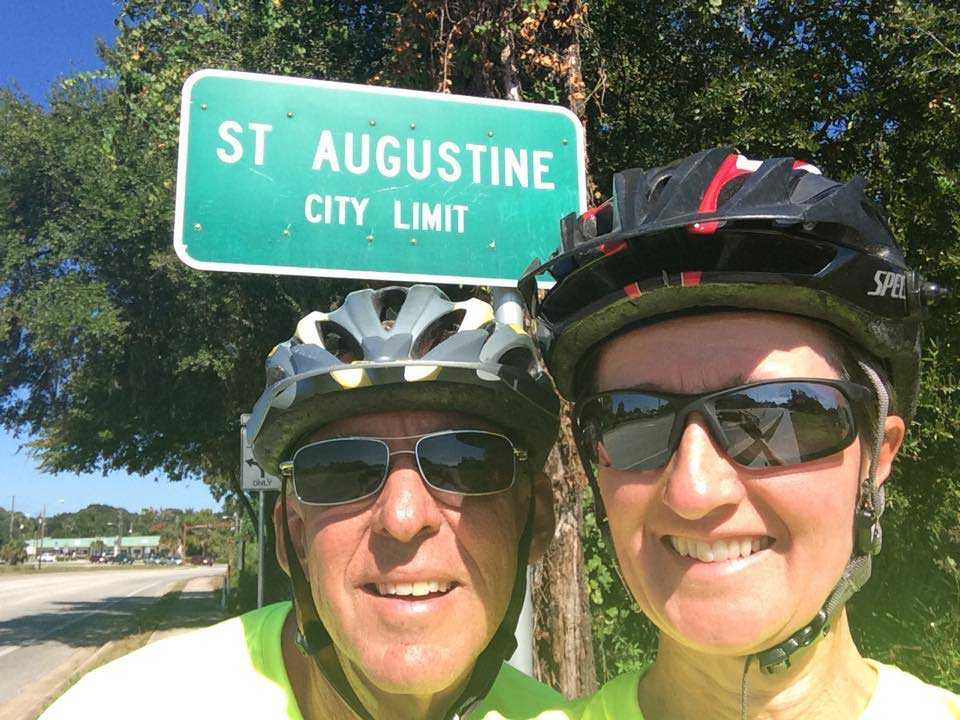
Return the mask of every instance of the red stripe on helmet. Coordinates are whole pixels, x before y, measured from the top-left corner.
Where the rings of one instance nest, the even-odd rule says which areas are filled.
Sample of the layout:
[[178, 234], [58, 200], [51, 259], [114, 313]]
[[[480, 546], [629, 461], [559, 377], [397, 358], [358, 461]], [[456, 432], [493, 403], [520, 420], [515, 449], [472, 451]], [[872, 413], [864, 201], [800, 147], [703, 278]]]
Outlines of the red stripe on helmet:
[[579, 219], [581, 223], [593, 217], [600, 212], [604, 205], [602, 204], [588, 210], [581, 215]]
[[792, 170], [803, 170], [810, 173], [818, 174], [822, 174], [819, 168], [809, 163], [805, 162], [801, 160], [795, 160], [792, 166]]
[[681, 286], [686, 287], [695, 286], [700, 284], [701, 280], [702, 271], [689, 271], [685, 272], [681, 272]]
[[624, 287], [623, 290], [624, 294], [628, 297], [638, 297], [642, 294], [639, 287], [638, 283], [635, 282]]
[[599, 245], [599, 250], [606, 256], [614, 255], [626, 248], [626, 242], [622, 240], [611, 243], [603, 243]]
[[[711, 180], [702, 198], [698, 209], [699, 213], [716, 212], [719, 195], [724, 185], [731, 180], [741, 175], [748, 174], [753, 170], [738, 167], [738, 155], [734, 153], [727, 156]], [[687, 227], [690, 232], [698, 234], [712, 234], [719, 227], [720, 221], [696, 222]]]

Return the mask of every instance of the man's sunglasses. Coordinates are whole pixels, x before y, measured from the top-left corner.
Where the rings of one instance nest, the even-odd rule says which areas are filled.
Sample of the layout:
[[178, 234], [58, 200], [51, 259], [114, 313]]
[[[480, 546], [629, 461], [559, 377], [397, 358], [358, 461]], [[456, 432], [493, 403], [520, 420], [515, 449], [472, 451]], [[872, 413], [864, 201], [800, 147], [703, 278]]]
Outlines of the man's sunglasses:
[[736, 464], [751, 468], [797, 465], [832, 455], [848, 447], [856, 439], [858, 422], [865, 422], [867, 405], [873, 398], [872, 392], [863, 386], [847, 381], [814, 379], [785, 379], [753, 383], [702, 394], [683, 395], [631, 389], [606, 391], [577, 402], [575, 413], [575, 430], [579, 447], [589, 468], [601, 465], [628, 471], [652, 470], [666, 465], [680, 443], [689, 415], [695, 412], [703, 417], [717, 443]]
[[[527, 460], [527, 453], [515, 447], [509, 438], [497, 433], [478, 430], [452, 430], [422, 435], [392, 438], [348, 437], [318, 441], [299, 448], [290, 460], [280, 464], [281, 472], [288, 478], [292, 478], [294, 490], [300, 501], [307, 504], [329, 506], [349, 503], [375, 495], [382, 489], [388, 476], [391, 455], [414, 454], [421, 478], [434, 490], [461, 496], [482, 496], [501, 492], [510, 488], [515, 481], [517, 461]], [[414, 450], [391, 450], [386, 440], [417, 440]]]

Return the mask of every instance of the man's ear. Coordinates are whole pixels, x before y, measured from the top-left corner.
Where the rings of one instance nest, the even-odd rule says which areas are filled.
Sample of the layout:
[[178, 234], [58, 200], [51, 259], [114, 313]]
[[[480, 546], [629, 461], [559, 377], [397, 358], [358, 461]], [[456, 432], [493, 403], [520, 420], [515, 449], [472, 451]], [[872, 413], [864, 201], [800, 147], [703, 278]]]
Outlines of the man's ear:
[[555, 532], [555, 520], [552, 487], [549, 479], [541, 470], [534, 474], [532, 487], [534, 503], [533, 531], [528, 563], [532, 564], [536, 562], [544, 555], [553, 539]]
[[888, 416], [886, 420], [884, 434], [881, 444], [876, 477], [878, 488], [887, 479], [891, 471], [893, 462], [902, 444], [905, 434], [905, 422], [900, 416]]
[[275, 550], [278, 562], [281, 567], [288, 576], [290, 575], [289, 566], [284, 539], [282, 521], [282, 504], [286, 503], [290, 536], [296, 552], [303, 568], [305, 559], [303, 521], [298, 504], [291, 495], [281, 495], [274, 505], [274, 521], [276, 544]]

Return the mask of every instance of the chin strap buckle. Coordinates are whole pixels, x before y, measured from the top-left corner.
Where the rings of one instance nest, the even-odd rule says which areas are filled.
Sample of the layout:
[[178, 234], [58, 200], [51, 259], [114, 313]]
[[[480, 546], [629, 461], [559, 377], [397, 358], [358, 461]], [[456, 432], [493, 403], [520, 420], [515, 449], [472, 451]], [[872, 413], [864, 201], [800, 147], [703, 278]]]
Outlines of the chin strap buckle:
[[820, 639], [828, 630], [828, 616], [826, 611], [821, 609], [813, 620], [777, 646], [757, 654], [758, 664], [762, 673], [769, 674], [776, 674], [789, 668], [791, 664], [790, 659], [793, 654]]
[[877, 513], [870, 509], [862, 506], [856, 511], [855, 522], [857, 551], [865, 555], [875, 555], [880, 552], [882, 545], [882, 530]]

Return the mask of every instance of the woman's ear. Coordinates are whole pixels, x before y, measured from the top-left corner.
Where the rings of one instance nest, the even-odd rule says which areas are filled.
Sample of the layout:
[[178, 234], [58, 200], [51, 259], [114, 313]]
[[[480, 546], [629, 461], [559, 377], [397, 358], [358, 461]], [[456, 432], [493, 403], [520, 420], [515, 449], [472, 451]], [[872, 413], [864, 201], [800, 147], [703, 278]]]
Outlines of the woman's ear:
[[534, 508], [533, 531], [528, 563], [532, 564], [536, 562], [544, 555], [553, 539], [555, 532], [555, 520], [552, 487], [549, 479], [541, 470], [534, 474], [532, 487], [534, 496]]
[[892, 468], [892, 464], [902, 444], [905, 434], [905, 422], [900, 416], [888, 416], [886, 420], [883, 438], [881, 442], [876, 478], [878, 488], [889, 476]]
[[302, 567], [304, 566], [305, 557], [304, 546], [304, 525], [299, 506], [292, 496], [281, 494], [274, 506], [274, 521], [276, 544], [275, 550], [278, 562], [285, 573], [289, 576], [289, 564], [284, 540], [282, 520], [282, 505], [286, 503], [290, 537]]

